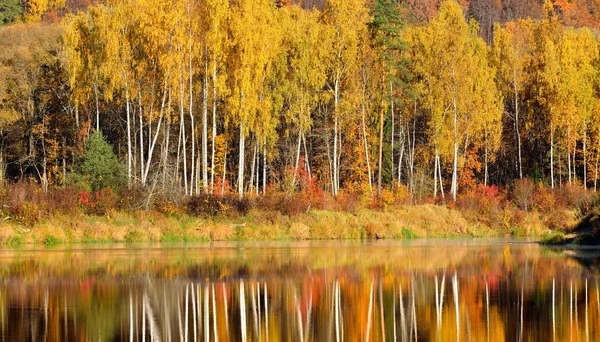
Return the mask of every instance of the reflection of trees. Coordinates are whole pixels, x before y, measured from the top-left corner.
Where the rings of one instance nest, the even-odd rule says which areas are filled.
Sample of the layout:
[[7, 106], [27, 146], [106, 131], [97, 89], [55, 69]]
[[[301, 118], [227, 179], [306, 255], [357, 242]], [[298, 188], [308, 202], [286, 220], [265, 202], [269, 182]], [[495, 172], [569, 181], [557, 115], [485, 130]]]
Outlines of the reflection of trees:
[[[536, 246], [500, 246], [481, 247], [455, 246], [437, 252], [431, 248], [373, 249], [332, 250], [288, 249], [278, 250], [218, 252], [201, 256], [190, 251], [126, 252], [103, 258], [81, 254], [82, 261], [64, 257], [63, 253], [13, 255], [0, 266], [0, 339], [23, 340], [119, 340], [160, 338], [164, 340], [271, 340], [317, 341], [358, 340], [380, 341], [384, 339], [411, 340], [462, 340], [491, 341], [516, 339], [520, 336], [530, 340], [587, 340], [600, 340], [600, 290], [596, 279], [577, 263], [558, 255], [541, 253]], [[444, 260], [433, 255], [451, 256]], [[437, 261], [419, 259], [429, 257]]]

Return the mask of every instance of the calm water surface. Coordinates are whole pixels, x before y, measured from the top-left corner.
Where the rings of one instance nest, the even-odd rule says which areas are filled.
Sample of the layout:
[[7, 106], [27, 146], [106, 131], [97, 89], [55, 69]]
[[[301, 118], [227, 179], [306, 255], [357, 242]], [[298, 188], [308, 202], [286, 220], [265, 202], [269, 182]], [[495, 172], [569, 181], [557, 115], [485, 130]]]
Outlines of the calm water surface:
[[600, 250], [568, 251], [542, 248], [533, 243], [498, 240], [415, 240], [411, 241], [345, 242], [292, 242], [85, 246], [62, 247], [47, 249], [0, 250], [0, 339], [14, 341], [322, 341], [505, 341], [600, 341], [600, 292], [597, 268]]

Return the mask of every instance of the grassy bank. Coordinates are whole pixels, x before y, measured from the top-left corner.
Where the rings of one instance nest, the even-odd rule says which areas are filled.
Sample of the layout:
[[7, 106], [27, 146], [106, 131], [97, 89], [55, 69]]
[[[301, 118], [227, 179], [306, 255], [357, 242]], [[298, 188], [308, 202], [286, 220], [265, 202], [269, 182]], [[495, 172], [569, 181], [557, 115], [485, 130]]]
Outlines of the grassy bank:
[[5, 245], [42, 244], [51, 245], [63, 243], [208, 241], [259, 240], [356, 239], [376, 238], [395, 239], [434, 237], [452, 237], [465, 236], [474, 237], [515, 235], [520, 236], [540, 236], [548, 231], [546, 217], [536, 212], [525, 213], [517, 227], [510, 224], [511, 218], [507, 217], [504, 226], [491, 227], [458, 210], [438, 205], [425, 204], [400, 206], [385, 210], [359, 209], [353, 212], [326, 210], [311, 210], [305, 213], [289, 215], [276, 211], [251, 210], [245, 215], [231, 216], [197, 217], [186, 214], [166, 214], [155, 211], [126, 212], [120, 211], [109, 211], [101, 216], [80, 213], [55, 215], [41, 220], [29, 227], [6, 220], [0, 226], [0, 243]]

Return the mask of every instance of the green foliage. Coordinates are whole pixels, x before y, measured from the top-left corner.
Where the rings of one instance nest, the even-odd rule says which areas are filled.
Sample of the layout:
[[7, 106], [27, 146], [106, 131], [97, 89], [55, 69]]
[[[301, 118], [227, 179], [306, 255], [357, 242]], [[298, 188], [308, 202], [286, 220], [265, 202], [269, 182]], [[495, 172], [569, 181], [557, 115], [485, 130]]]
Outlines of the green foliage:
[[0, 3], [0, 26], [6, 25], [12, 23], [23, 14], [23, 6], [21, 0], [2, 0]]
[[540, 241], [543, 244], [550, 245], [561, 244], [565, 239], [565, 234], [561, 232], [553, 232], [549, 233], [545, 233], [542, 237]]
[[49, 246], [54, 246], [60, 243], [61, 241], [56, 237], [52, 235], [47, 235], [44, 239], [43, 241], [44, 245]]
[[403, 238], [408, 239], [413, 239], [417, 237], [416, 234], [410, 229], [405, 227], [403, 228], [402, 229], [402, 234]]
[[97, 131], [90, 136], [85, 148], [85, 154], [83, 163], [81, 167], [81, 173], [89, 178], [89, 183], [93, 192], [107, 188], [119, 189], [126, 181], [125, 168], [118, 160], [111, 146], [106, 141], [101, 132]]

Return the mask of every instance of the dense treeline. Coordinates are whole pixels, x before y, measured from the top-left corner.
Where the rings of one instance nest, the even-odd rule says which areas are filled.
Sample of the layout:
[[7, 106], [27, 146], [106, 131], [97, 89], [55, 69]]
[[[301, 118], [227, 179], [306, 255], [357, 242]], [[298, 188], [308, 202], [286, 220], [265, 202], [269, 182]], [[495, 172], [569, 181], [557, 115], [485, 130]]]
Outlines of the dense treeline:
[[[87, 10], [69, 14], [64, 9], [59, 23], [16, 23], [0, 30], [0, 159], [3, 179], [14, 181], [34, 179], [44, 187], [87, 182], [80, 177], [89, 135], [100, 130], [124, 166], [123, 183], [172, 194], [249, 193], [322, 189], [336, 197], [341, 191], [379, 195], [388, 190], [418, 198], [455, 196], [481, 185], [510, 185], [515, 179], [532, 178], [555, 188], [567, 183], [597, 188], [600, 148], [598, 36], [594, 29], [584, 27], [595, 10], [562, 1], [529, 4], [531, 18], [512, 17], [503, 9], [484, 6], [485, 1], [428, 3], [431, 9], [420, 14], [414, 1], [400, 4], [393, 0], [332, 0], [299, 4], [268, 0], [181, 0], [114, 0], [83, 6]], [[65, 3], [49, 1], [42, 12], [24, 11], [30, 22]]]

